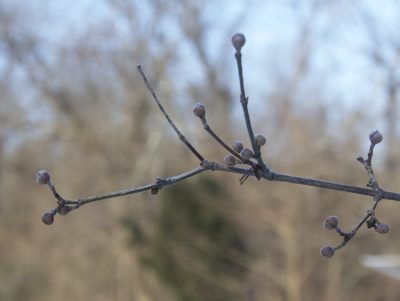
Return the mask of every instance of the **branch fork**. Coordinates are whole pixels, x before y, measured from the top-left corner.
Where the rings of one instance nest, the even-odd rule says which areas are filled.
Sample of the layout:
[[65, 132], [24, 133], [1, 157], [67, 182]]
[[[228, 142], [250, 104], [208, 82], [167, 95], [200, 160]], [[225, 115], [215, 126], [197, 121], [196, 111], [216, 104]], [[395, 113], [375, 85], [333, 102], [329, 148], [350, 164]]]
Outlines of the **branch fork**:
[[[206, 132], [213, 137], [217, 143], [230, 153], [224, 157], [224, 164], [206, 159], [189, 141], [175, 124], [163, 106], [140, 65], [136, 67], [154, 101], [180, 140], [199, 161], [200, 165], [193, 169], [174, 176], [163, 178], [157, 177], [154, 183], [144, 185], [121, 190], [109, 193], [71, 200], [63, 198], [56, 190], [48, 171], [42, 170], [36, 174], [37, 184], [47, 184], [56, 201], [57, 206], [42, 216], [42, 221], [48, 225], [53, 224], [55, 215], [66, 215], [70, 212], [86, 204], [99, 201], [147, 191], [156, 194], [163, 188], [206, 171], [218, 171], [228, 173], [234, 173], [242, 176], [239, 180], [241, 185], [250, 177], [254, 177], [258, 180], [276, 181], [328, 189], [369, 196], [373, 198], [372, 204], [362, 219], [348, 232], [342, 230], [339, 226], [339, 219], [335, 216], [330, 216], [325, 219], [323, 225], [325, 229], [330, 230], [335, 229], [337, 234], [343, 239], [337, 246], [326, 246], [321, 248], [320, 253], [325, 258], [332, 257], [336, 251], [343, 247], [354, 238], [361, 227], [365, 224], [367, 228], [374, 228], [377, 233], [385, 234], [390, 230], [389, 225], [382, 223], [377, 219], [375, 210], [382, 199], [400, 201], [400, 193], [390, 192], [381, 189], [375, 176], [372, 166], [373, 151], [375, 146], [381, 142], [383, 138], [379, 131], [374, 131], [369, 136], [371, 143], [366, 159], [360, 157], [356, 158], [362, 165], [368, 174], [369, 180], [367, 188], [309, 178], [283, 174], [274, 171], [264, 162], [261, 152], [261, 147], [265, 145], [267, 139], [261, 134], [254, 135], [248, 107], [249, 99], [245, 93], [241, 50], [246, 41], [244, 34], [239, 33], [232, 36], [232, 43], [235, 49], [235, 56], [238, 72], [241, 103], [251, 148], [244, 148], [242, 142], [236, 140], [232, 148], [218, 136], [207, 122], [205, 106], [200, 103], [195, 104], [193, 112], [201, 121]], [[247, 168], [241, 168], [236, 165], [247, 165]]]

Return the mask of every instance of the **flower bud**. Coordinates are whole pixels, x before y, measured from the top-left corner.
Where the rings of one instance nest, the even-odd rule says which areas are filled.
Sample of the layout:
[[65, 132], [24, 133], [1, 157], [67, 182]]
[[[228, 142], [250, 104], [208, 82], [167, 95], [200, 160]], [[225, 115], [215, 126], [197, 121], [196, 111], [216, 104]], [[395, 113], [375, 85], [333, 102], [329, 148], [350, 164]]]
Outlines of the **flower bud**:
[[381, 234], [385, 234], [389, 232], [390, 228], [391, 227], [387, 224], [381, 223], [380, 224], [376, 224], [375, 227], [375, 231]]
[[373, 131], [375, 132], [371, 132], [369, 136], [371, 143], [375, 144], [379, 144], [383, 139], [383, 137], [381, 133], [377, 130]]
[[238, 153], [240, 153], [242, 151], [243, 147], [243, 145], [241, 141], [235, 140], [237, 141], [234, 141], [232, 148], [232, 149]]
[[265, 145], [266, 141], [266, 139], [263, 135], [259, 134], [258, 134], [254, 136], [255, 140], [255, 141], [258, 147], [263, 147], [261, 146]]
[[333, 247], [327, 246], [325, 246], [320, 249], [320, 255], [324, 257], [325, 258], [329, 258], [333, 256], [335, 251]]
[[245, 36], [241, 33], [236, 33], [232, 38], [232, 43], [236, 50], [239, 51], [244, 45], [246, 41]]
[[47, 225], [51, 225], [54, 221], [54, 213], [52, 212], [47, 212], [43, 214], [42, 218], [42, 222]]
[[245, 159], [249, 159], [253, 158], [254, 154], [250, 149], [246, 148], [244, 148], [240, 153], [241, 156]]
[[36, 173], [36, 180], [38, 184], [48, 184], [48, 183], [50, 180], [50, 175], [47, 170], [41, 170]]
[[151, 192], [152, 195], [156, 195], [159, 191], [160, 189], [157, 187], [153, 188], [152, 188], [150, 192]]
[[226, 155], [224, 158], [224, 163], [229, 167], [233, 167], [236, 163], [236, 158], [232, 155], [228, 154], [230, 155]]
[[332, 230], [336, 228], [338, 225], [338, 218], [335, 216], [330, 216], [326, 218], [323, 223], [323, 227], [328, 230]]
[[200, 103], [196, 103], [193, 108], [193, 111], [196, 116], [200, 118], [203, 118], [205, 115], [205, 107], [204, 105]]

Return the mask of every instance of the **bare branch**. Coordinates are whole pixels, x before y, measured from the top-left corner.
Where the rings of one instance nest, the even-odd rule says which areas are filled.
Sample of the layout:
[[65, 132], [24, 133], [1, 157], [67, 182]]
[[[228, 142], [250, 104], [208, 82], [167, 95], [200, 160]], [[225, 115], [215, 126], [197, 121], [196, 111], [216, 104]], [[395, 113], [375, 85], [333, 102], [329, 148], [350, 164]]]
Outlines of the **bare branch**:
[[204, 158], [188, 141], [179, 130], [171, 119], [158, 99], [158, 98], [154, 90], [149, 83], [146, 76], [143, 71], [141, 65], [137, 65], [137, 68], [154, 100], [165, 117], [171, 126], [177, 134], [179, 138], [190, 150], [201, 162], [205, 159]]
[[[337, 233], [342, 239], [338, 246], [326, 246], [320, 249], [320, 254], [327, 258], [332, 257], [336, 251], [345, 246], [357, 233], [364, 224], [369, 228], [374, 228], [377, 233], [386, 234], [389, 230], [389, 225], [382, 223], [377, 219], [375, 211], [381, 200], [385, 199], [400, 201], [400, 193], [386, 191], [380, 188], [372, 167], [373, 148], [383, 140], [382, 134], [378, 131], [372, 132], [369, 137], [371, 143], [366, 159], [358, 156], [357, 160], [364, 166], [369, 178], [367, 188], [309, 178], [290, 175], [274, 172], [263, 161], [260, 149], [266, 142], [266, 138], [261, 135], [254, 136], [248, 109], [248, 99], [245, 94], [241, 55], [241, 49], [245, 43], [245, 38], [243, 34], [235, 34], [232, 39], [232, 43], [236, 50], [235, 56], [238, 68], [240, 91], [240, 97], [247, 129], [253, 150], [243, 148], [241, 141], [236, 141], [232, 148], [227, 145], [213, 130], [207, 122], [205, 115], [205, 107], [199, 103], [194, 106], [194, 114], [201, 119], [204, 129], [223, 147], [232, 155], [227, 155], [224, 159], [225, 165], [205, 159], [187, 140], [171, 119], [160, 102], [154, 90], [148, 81], [140, 65], [137, 68], [154, 100], [179, 138], [201, 162], [200, 166], [184, 173], [166, 178], [157, 178], [155, 183], [130, 188], [109, 193], [71, 200], [64, 199], [56, 190], [51, 180], [50, 174], [45, 170], [39, 171], [36, 176], [38, 184], [47, 184], [53, 195], [57, 200], [57, 207], [42, 216], [42, 221], [46, 224], [53, 224], [55, 214], [64, 215], [86, 204], [98, 201], [146, 191], [156, 194], [160, 189], [171, 185], [194, 176], [205, 171], [218, 171], [229, 173], [241, 174], [240, 182], [242, 185], [249, 176], [270, 181], [283, 182], [339, 191], [362, 195], [371, 196], [373, 200], [371, 205], [359, 222], [348, 232], [342, 230], [339, 226], [338, 217], [330, 216], [324, 220], [324, 227], [329, 230], [335, 229]], [[234, 166], [238, 163], [250, 165], [247, 169]], [[256, 164], [253, 159], [257, 160]]]
[[261, 156], [260, 147], [256, 144], [253, 131], [249, 113], [248, 108], [248, 97], [246, 97], [244, 86], [243, 72], [242, 63], [242, 59], [241, 49], [245, 43], [245, 38], [243, 34], [238, 33], [233, 36], [232, 41], [233, 45], [236, 50], [235, 56], [237, 64], [238, 70], [240, 90], [240, 101], [242, 105], [246, 125], [254, 154], [254, 156], [263, 172], [270, 176], [272, 175], [272, 171], [263, 161]]

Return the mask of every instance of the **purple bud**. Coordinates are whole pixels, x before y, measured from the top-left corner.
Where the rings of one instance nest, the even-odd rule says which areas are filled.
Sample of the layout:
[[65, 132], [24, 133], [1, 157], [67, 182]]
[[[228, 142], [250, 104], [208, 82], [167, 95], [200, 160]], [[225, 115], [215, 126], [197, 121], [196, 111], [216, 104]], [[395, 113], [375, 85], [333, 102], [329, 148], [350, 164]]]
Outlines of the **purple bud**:
[[47, 170], [41, 170], [36, 173], [36, 180], [38, 184], [48, 184], [48, 183], [50, 180], [50, 175]]
[[336, 228], [338, 225], [338, 218], [335, 216], [330, 216], [326, 218], [323, 223], [323, 227], [328, 230], [332, 230]]
[[381, 234], [385, 234], [389, 232], [390, 228], [391, 227], [387, 224], [381, 223], [379, 224], [375, 224], [375, 231]]
[[253, 158], [254, 154], [250, 149], [246, 148], [244, 148], [240, 153], [241, 156], [245, 159], [249, 159]]
[[226, 155], [224, 158], [224, 163], [229, 167], [233, 167], [236, 163], [236, 158], [232, 155]]
[[259, 134], [258, 134], [254, 136], [255, 140], [255, 141], [258, 147], [263, 147], [261, 146], [265, 145], [266, 141], [266, 139], [263, 135]]
[[54, 221], [54, 216], [53, 212], [47, 212], [43, 214], [42, 218], [42, 222], [47, 225], [51, 225]]
[[232, 43], [236, 50], [239, 51], [244, 45], [246, 41], [245, 36], [241, 33], [236, 33], [232, 38]]
[[325, 258], [329, 258], [333, 256], [335, 251], [333, 247], [327, 246], [325, 246], [320, 249], [320, 255], [324, 257]]
[[379, 144], [383, 139], [383, 137], [381, 133], [377, 130], [373, 131], [375, 132], [371, 132], [369, 136], [371, 143], [375, 144]]
[[196, 116], [200, 118], [203, 118], [205, 115], [205, 107], [204, 105], [200, 103], [196, 103], [193, 108], [193, 111]]
[[243, 145], [241, 141], [235, 140], [237, 141], [234, 141], [232, 149], [238, 153], [240, 153], [242, 151], [243, 147]]

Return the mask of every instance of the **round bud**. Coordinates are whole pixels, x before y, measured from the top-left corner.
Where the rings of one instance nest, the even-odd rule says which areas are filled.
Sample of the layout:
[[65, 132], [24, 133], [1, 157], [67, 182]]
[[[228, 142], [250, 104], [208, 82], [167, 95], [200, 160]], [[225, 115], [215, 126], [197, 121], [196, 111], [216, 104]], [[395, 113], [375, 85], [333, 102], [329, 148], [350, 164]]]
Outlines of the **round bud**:
[[46, 170], [41, 170], [36, 173], [36, 180], [38, 184], [48, 184], [48, 183], [50, 180], [50, 175], [48, 171]]
[[229, 167], [233, 167], [236, 163], [236, 158], [232, 155], [226, 155], [224, 158], [224, 163]]
[[53, 212], [47, 212], [43, 214], [42, 218], [42, 222], [47, 225], [51, 225], [54, 221], [54, 216]]
[[232, 148], [232, 149], [238, 153], [240, 153], [242, 151], [243, 147], [243, 145], [241, 141], [235, 140], [237, 141], [234, 141]]
[[375, 231], [381, 234], [385, 234], [389, 232], [390, 228], [391, 227], [387, 224], [381, 223], [380, 224], [376, 224], [375, 227]]
[[196, 103], [193, 108], [193, 111], [196, 116], [200, 118], [204, 117], [205, 115], [205, 107], [204, 105], [200, 103]]
[[338, 218], [335, 216], [330, 216], [326, 218], [323, 223], [323, 227], [328, 230], [332, 230], [336, 228], [338, 225]]
[[261, 146], [265, 145], [266, 141], [266, 139], [263, 135], [259, 134], [258, 134], [254, 136], [255, 140], [255, 141], [258, 147], [263, 147]]
[[156, 195], [159, 191], [159, 188], [157, 187], [153, 188], [152, 188], [150, 192], [151, 192], [152, 195]]
[[249, 159], [253, 158], [254, 154], [250, 149], [246, 148], [244, 148], [240, 153], [241, 156], [245, 159]]
[[244, 45], [246, 41], [245, 36], [241, 33], [236, 33], [232, 38], [232, 43], [236, 50], [239, 51]]
[[369, 136], [371, 143], [375, 144], [379, 144], [383, 139], [383, 137], [381, 133], [377, 130], [373, 131], [375, 132], [371, 132]]
[[333, 247], [327, 246], [325, 246], [320, 249], [320, 255], [324, 257], [325, 258], [329, 258], [333, 256], [335, 251]]

